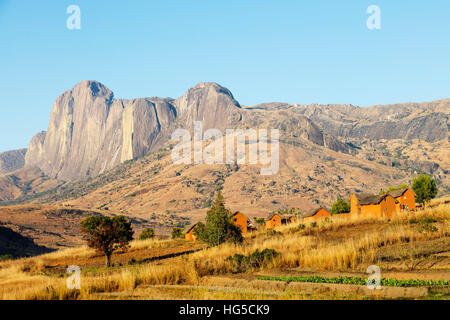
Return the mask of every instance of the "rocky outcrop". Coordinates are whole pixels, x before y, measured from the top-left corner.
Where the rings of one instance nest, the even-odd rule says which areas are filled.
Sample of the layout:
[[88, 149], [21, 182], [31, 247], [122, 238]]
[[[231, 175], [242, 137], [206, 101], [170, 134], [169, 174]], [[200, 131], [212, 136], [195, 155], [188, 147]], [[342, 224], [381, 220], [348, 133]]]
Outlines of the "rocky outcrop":
[[95, 81], [82, 81], [72, 89], [63, 93], [54, 103], [47, 132], [41, 132], [32, 138], [26, 158], [27, 167], [37, 166], [49, 177], [67, 181], [100, 174], [124, 161], [139, 157], [156, 150], [164, 143], [168, 141], [175, 126], [192, 129], [194, 120], [203, 120], [203, 128], [231, 128], [241, 119], [239, 104], [233, 97], [230, 91], [214, 83], [201, 83], [186, 92], [186, 94], [178, 99], [147, 98], [127, 100], [114, 98], [113, 93], [103, 85]]
[[63, 180], [72, 180], [100, 174], [122, 162], [145, 154], [152, 151], [157, 147], [159, 135], [175, 118], [176, 112], [170, 101], [158, 98], [126, 100], [114, 99], [111, 91], [103, 85], [95, 81], [82, 81], [72, 89], [63, 93], [54, 103], [47, 132], [39, 134], [33, 138], [30, 144], [30, 150], [26, 157], [26, 166], [38, 166], [46, 175]]
[[448, 131], [450, 120], [450, 99], [446, 99], [427, 103], [411, 103], [380, 106], [375, 106], [364, 108], [348, 105], [320, 105], [294, 106], [293, 110], [298, 113], [303, 114], [317, 124], [322, 129], [336, 136], [354, 138], [383, 139], [420, 139], [429, 142], [434, 142], [448, 138]]
[[44, 149], [43, 150], [46, 135], [46, 131], [42, 131], [33, 136], [29, 144], [25, 157], [25, 163], [26, 163], [28, 167], [32, 167], [39, 166], [40, 164], [40, 157], [43, 155]]
[[36, 167], [41, 169], [46, 176], [66, 181], [96, 176], [123, 162], [155, 151], [168, 141], [173, 130], [179, 127], [192, 130], [194, 121], [202, 121], [204, 130], [211, 128], [222, 130], [229, 128], [280, 128], [281, 139], [304, 139], [326, 148], [345, 153], [351, 152], [352, 147], [342, 142], [339, 137], [357, 137], [373, 139], [416, 138], [431, 141], [447, 138], [450, 100], [445, 100], [427, 104], [410, 104], [361, 108], [347, 105], [303, 106], [280, 103], [262, 104], [254, 107], [242, 108], [229, 90], [215, 83], [201, 83], [190, 89], [181, 97], [177, 99], [166, 98], [116, 99], [111, 91], [99, 82], [93, 81], [83, 81], [59, 96], [54, 103], [47, 132], [38, 133], [31, 141], [25, 159], [26, 167]]
[[8, 151], [0, 153], [0, 174], [4, 174], [12, 172], [20, 169], [24, 167], [25, 163], [25, 155], [27, 151], [27, 149], [19, 149], [21, 150], [16, 150]]
[[215, 83], [200, 83], [190, 89], [181, 97], [173, 102], [178, 111], [180, 123], [186, 127], [190, 127], [194, 121], [203, 121], [203, 129], [216, 128], [222, 130], [228, 128], [235, 128], [241, 119], [240, 106], [229, 90]]
[[302, 115], [293, 112], [284, 108], [280, 109], [276, 107], [272, 106], [269, 108], [263, 106], [256, 108], [248, 108], [243, 112], [240, 127], [247, 128], [275, 128], [280, 130], [281, 140], [285, 142], [301, 139], [310, 141], [316, 144], [338, 152], [349, 153], [351, 148], [334, 137], [322, 130], [314, 123], [309, 119]]

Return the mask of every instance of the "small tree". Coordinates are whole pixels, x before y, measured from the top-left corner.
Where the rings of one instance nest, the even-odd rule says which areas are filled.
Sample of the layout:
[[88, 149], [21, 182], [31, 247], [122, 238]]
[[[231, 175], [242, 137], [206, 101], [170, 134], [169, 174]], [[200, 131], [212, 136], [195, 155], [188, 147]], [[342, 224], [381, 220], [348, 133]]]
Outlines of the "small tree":
[[149, 227], [144, 229], [143, 230], [139, 237], [139, 240], [142, 240], [151, 239], [155, 237], [155, 233], [153, 229]]
[[260, 218], [254, 217], [254, 222], [258, 225], [263, 225], [265, 224], [265, 220], [264, 218]]
[[416, 198], [418, 202], [423, 204], [427, 202], [436, 197], [438, 191], [435, 179], [428, 175], [420, 174], [419, 176], [413, 179], [412, 188], [415, 194], [416, 194]]
[[240, 228], [231, 223], [231, 218], [232, 214], [230, 210], [226, 209], [222, 194], [219, 190], [211, 208], [207, 211], [206, 224], [199, 223], [193, 232], [197, 235], [199, 240], [212, 246], [216, 246], [226, 242], [242, 242], [243, 238]]
[[350, 212], [350, 204], [344, 200], [343, 199], [339, 199], [332, 205], [331, 209], [331, 213], [334, 214], [346, 213]]
[[[405, 184], [402, 184], [396, 187], [391, 187], [393, 186], [389, 187], [389, 188], [387, 192], [391, 192], [391, 191], [404, 189], [409, 188], [409, 186]], [[386, 193], [383, 189], [382, 190], [381, 188], [380, 195], [382, 195]]]
[[183, 233], [184, 229], [182, 228], [174, 227], [176, 228], [173, 228], [171, 235], [172, 239], [184, 238], [184, 234]]
[[91, 216], [80, 222], [82, 232], [86, 241], [87, 241], [89, 247], [95, 248], [98, 251], [106, 256], [106, 266], [111, 267], [111, 257], [113, 252], [119, 249], [127, 250], [129, 247], [129, 243], [133, 238], [134, 233], [132, 229], [131, 224], [124, 216], [107, 217], [101, 216]]

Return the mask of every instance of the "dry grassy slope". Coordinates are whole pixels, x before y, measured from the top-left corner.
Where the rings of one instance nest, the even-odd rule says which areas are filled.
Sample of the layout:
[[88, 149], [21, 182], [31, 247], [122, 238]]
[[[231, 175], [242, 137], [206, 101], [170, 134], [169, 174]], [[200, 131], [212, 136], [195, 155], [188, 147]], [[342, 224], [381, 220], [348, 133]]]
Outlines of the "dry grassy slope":
[[40, 169], [36, 168], [23, 168], [8, 174], [0, 175], [0, 201], [10, 201], [27, 195], [36, 194], [48, 190], [57, 186], [61, 183], [55, 179], [50, 179], [44, 175]]
[[432, 175], [441, 181], [439, 197], [450, 195], [450, 143], [447, 139], [431, 143], [415, 139], [411, 140], [395, 139], [396, 140], [373, 140], [351, 141], [358, 144], [362, 148], [356, 156], [365, 159], [370, 159], [374, 161], [391, 163], [395, 161], [400, 168], [414, 172], [424, 172]]
[[77, 210], [57, 207], [48, 205], [18, 205], [20, 206], [0, 207], [0, 224], [24, 236], [34, 240], [36, 244], [50, 248], [56, 248], [76, 246], [83, 244], [81, 232], [79, 224], [82, 219], [95, 214], [99, 214], [98, 212]]
[[176, 165], [172, 163], [169, 148], [159, 154], [139, 159], [129, 166], [123, 176], [92, 191], [76, 199], [58, 202], [63, 205], [87, 209], [108, 209], [109, 211], [156, 221], [174, 222], [177, 217], [188, 217], [193, 221], [203, 217], [216, 190], [222, 187], [227, 205], [231, 210], [240, 210], [249, 216], [265, 216], [273, 210], [288, 207], [296, 207], [306, 210], [318, 205], [330, 206], [338, 197], [348, 198], [351, 191], [361, 191], [376, 192], [387, 186], [410, 182], [412, 176], [397, 169], [333, 151], [304, 140], [296, 141], [295, 145], [280, 143], [280, 172], [275, 176], [260, 176], [260, 167], [256, 165]]
[[[396, 216], [391, 219], [369, 219], [362, 217], [343, 218], [336, 216], [318, 221], [317, 225], [307, 224], [300, 228], [301, 221], [277, 228], [278, 234], [269, 234], [264, 229], [247, 235], [241, 245], [227, 244], [203, 250], [180, 257], [179, 254], [202, 248], [200, 243], [191, 244], [183, 240], [155, 240], [133, 241], [128, 252], [118, 252], [113, 255], [114, 268], [104, 268], [104, 258], [93, 250], [83, 247], [67, 249], [36, 257], [11, 261], [0, 262], [0, 299], [96, 299], [120, 297], [128, 299], [193, 299], [248, 299], [277, 298], [267, 293], [279, 293], [278, 299], [302, 299], [295, 292], [304, 293], [304, 286], [300, 285], [286, 287], [286, 283], [254, 280], [259, 275], [284, 276], [311, 275], [368, 277], [365, 271], [370, 264], [381, 267], [383, 278], [435, 280], [448, 280], [450, 263], [449, 248], [449, 208], [448, 199], [441, 199], [441, 203], [433, 201], [433, 206], [424, 210]], [[259, 268], [239, 269], [225, 258], [237, 253], [246, 255], [265, 248], [275, 249], [280, 255]], [[349, 290], [363, 298], [366, 293], [356, 290], [357, 286], [335, 285], [336, 292], [324, 291], [321, 284], [310, 284], [309, 294], [302, 298], [337, 299], [335, 293], [348, 294]], [[81, 291], [69, 291], [66, 286], [66, 277], [62, 276], [66, 266], [74, 264], [83, 267]], [[436, 295], [424, 288], [409, 288], [408, 291], [425, 290], [420, 296], [402, 289], [392, 297], [388, 291], [380, 297], [435, 298], [448, 299], [448, 287], [445, 295]], [[352, 298], [344, 295], [339, 298]], [[297, 287], [297, 290], [285, 291]]]
[[[108, 211], [102, 210], [84, 210], [45, 204], [28, 204], [5, 207], [0, 207], [0, 225], [8, 228], [32, 240], [38, 245], [56, 249], [63, 247], [72, 247], [84, 244], [82, 237], [80, 226], [81, 220], [93, 215], [103, 215], [110, 216], [113, 214]], [[156, 224], [144, 219], [130, 218], [136, 238], [145, 227], [157, 227], [166, 232], [168, 231], [170, 226]], [[0, 244], [0, 250], [4, 249]]]
[[0, 257], [5, 256], [11, 256], [15, 258], [20, 257], [35, 256], [33, 255], [43, 254], [52, 251], [52, 250], [42, 246], [37, 245], [32, 239], [25, 237], [9, 228], [0, 225]]

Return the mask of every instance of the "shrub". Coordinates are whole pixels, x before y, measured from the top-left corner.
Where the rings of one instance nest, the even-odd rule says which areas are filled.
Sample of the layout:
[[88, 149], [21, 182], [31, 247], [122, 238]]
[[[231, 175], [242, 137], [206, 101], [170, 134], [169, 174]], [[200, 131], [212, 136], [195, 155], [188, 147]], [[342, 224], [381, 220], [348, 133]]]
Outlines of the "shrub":
[[13, 256], [10, 254], [5, 254], [0, 256], [0, 261], [13, 260]]
[[299, 224], [297, 228], [298, 231], [301, 231], [305, 229], [306, 228], [305, 224]]
[[184, 232], [183, 234], [184, 228], [180, 228], [176, 227], [172, 229], [172, 231], [171, 235], [172, 239], [175, 239], [184, 238]]
[[155, 237], [155, 233], [153, 229], [153, 228], [148, 227], [150, 228], [145, 228], [140, 235], [139, 238], [141, 240], [151, 239]]
[[266, 232], [266, 236], [270, 237], [271, 236], [277, 236], [282, 235], [282, 233], [276, 230], [267, 230]]
[[260, 218], [254, 217], [254, 220], [257, 225], [263, 225], [265, 224], [265, 220], [264, 218]]
[[[391, 192], [391, 191], [404, 189], [409, 188], [409, 186], [405, 184], [402, 184], [402, 185], [395, 187], [390, 187], [387, 192]], [[380, 195], [382, 195], [386, 193], [382, 188], [380, 191]]]
[[350, 204], [344, 200], [343, 199], [339, 199], [332, 205], [331, 210], [331, 214], [347, 213], [350, 212]]
[[419, 203], [425, 203], [436, 197], [438, 190], [436, 184], [436, 182], [431, 176], [427, 175], [420, 174], [417, 178], [413, 179], [412, 189], [416, 195], [416, 198]]

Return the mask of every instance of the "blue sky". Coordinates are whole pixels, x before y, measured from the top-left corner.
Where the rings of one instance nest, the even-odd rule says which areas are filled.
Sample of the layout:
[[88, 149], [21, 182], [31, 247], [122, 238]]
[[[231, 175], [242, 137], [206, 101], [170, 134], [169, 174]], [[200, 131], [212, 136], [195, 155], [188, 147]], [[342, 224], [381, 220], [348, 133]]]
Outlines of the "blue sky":
[[[36, 132], [46, 129], [53, 102], [59, 94], [85, 79], [98, 80], [111, 89], [117, 98], [146, 97], [150, 96], [177, 97], [200, 81], [214, 81], [230, 89], [242, 105], [253, 105], [263, 102], [278, 101], [302, 104], [317, 103], [349, 103], [362, 106], [413, 101], [427, 101], [450, 97], [450, 2], [446, 0], [423, 1], [403, 0], [390, 1], [372, 0], [336, 1], [312, 0], [308, 1], [292, 0], [179, 0], [154, 1], [58, 0], [22, 1], [0, 0], [0, 151], [25, 147]], [[67, 7], [74, 4], [81, 8], [81, 30], [66, 29]], [[366, 8], [374, 4], [381, 8], [381, 30], [368, 30]]]

